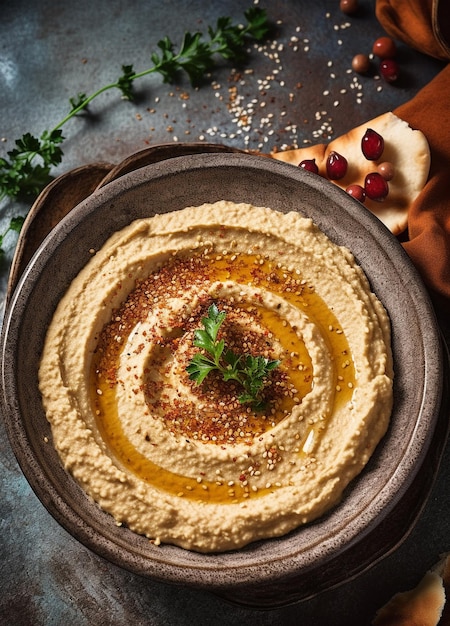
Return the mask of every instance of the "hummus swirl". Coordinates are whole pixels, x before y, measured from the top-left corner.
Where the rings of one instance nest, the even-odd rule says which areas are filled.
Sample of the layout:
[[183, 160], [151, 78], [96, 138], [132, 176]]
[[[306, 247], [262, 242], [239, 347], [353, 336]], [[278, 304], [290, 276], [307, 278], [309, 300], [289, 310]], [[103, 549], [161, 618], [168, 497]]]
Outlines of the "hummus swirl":
[[[317, 518], [339, 501], [346, 486], [362, 470], [387, 429], [392, 407], [392, 363], [389, 318], [348, 249], [333, 244], [310, 220], [295, 213], [284, 214], [265, 208], [223, 201], [139, 220], [113, 235], [76, 277], [58, 306], [48, 331], [39, 370], [40, 389], [55, 445], [66, 468], [93, 499], [118, 522], [158, 543], [169, 543], [204, 553], [236, 549], [258, 539], [278, 536]], [[194, 335], [212, 302], [227, 314], [220, 335], [236, 354], [260, 356], [281, 361], [264, 379], [263, 410], [239, 401], [239, 386], [212, 371], [200, 385], [189, 378], [186, 367], [199, 349], [194, 344]]]

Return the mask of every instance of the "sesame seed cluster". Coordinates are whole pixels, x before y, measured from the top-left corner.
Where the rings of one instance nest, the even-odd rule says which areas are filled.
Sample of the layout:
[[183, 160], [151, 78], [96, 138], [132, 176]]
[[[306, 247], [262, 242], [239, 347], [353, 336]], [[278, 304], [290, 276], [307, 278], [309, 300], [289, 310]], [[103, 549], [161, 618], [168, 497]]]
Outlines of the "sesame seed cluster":
[[[217, 78], [201, 87], [201, 91], [178, 86], [156, 96], [153, 104], [145, 111], [155, 118], [149, 129], [149, 142], [153, 140], [158, 127], [162, 125], [173, 142], [187, 141], [218, 142], [250, 151], [270, 153], [282, 150], [299, 148], [320, 142], [326, 142], [348, 129], [348, 121], [341, 118], [340, 107], [344, 117], [350, 108], [357, 117], [359, 108], [364, 109], [366, 92], [372, 100], [384, 88], [379, 71], [363, 76], [352, 67], [352, 58], [344, 55], [350, 41], [363, 39], [363, 24], [337, 10], [333, 11], [324, 10], [320, 22], [320, 30], [311, 30], [308, 20], [300, 16], [297, 23], [286, 23], [281, 19], [276, 20], [274, 37], [266, 43], [253, 43], [248, 49], [252, 67], [224, 69]], [[184, 115], [168, 113], [174, 100], [179, 100]], [[330, 57], [320, 53], [324, 38], [328, 41], [327, 48], [334, 51]], [[209, 125], [196, 121], [199, 111], [201, 120], [208, 111]], [[145, 113], [137, 116], [140, 121], [149, 119]], [[311, 80], [311, 63], [314, 68], [314, 80]], [[366, 113], [360, 112], [361, 122], [366, 118]], [[367, 56], [371, 62], [375, 56], [371, 53]]]
[[[254, 439], [279, 423], [310, 387], [312, 376], [311, 366], [305, 355], [300, 360], [298, 351], [281, 347], [273, 332], [265, 323], [263, 308], [256, 297], [254, 304], [238, 303], [233, 295], [228, 295], [226, 286], [214, 301], [227, 315], [220, 337], [234, 353], [282, 359], [282, 367], [274, 371], [266, 383], [264, 391], [265, 411], [257, 411], [239, 401], [240, 388], [234, 381], [226, 381], [216, 372], [212, 372], [205, 383], [198, 385], [188, 378], [186, 368], [195, 351], [193, 336], [213, 299], [208, 290], [218, 277], [236, 275], [242, 272], [251, 276], [254, 287], [268, 286], [280, 293], [297, 293], [299, 297], [307, 287], [302, 280], [286, 270], [275, 269], [260, 256], [248, 258], [240, 254], [216, 254], [206, 249], [203, 254], [175, 257], [144, 279], [139, 281], [120, 308], [113, 312], [111, 320], [103, 329], [96, 350], [95, 369], [96, 389], [102, 388], [99, 380], [103, 380], [112, 388], [121, 382], [117, 377], [118, 364], [128, 337], [137, 325], [144, 322], [151, 310], [166, 306], [173, 298], [182, 298], [188, 290], [200, 294], [195, 309], [187, 302], [164, 323], [162, 334], [160, 325], [145, 332], [144, 340], [152, 347], [144, 381], [136, 383], [135, 393], [144, 392], [150, 416], [164, 421], [165, 426], [175, 435], [205, 443], [228, 444], [243, 442], [250, 444]], [[151, 440], [151, 422], [148, 429], [142, 432], [144, 439]], [[286, 333], [287, 321], [280, 319], [276, 321]], [[294, 368], [298, 379], [294, 383], [289, 373]], [[145, 351], [145, 343], [137, 345], [136, 351]], [[301, 375], [301, 389], [296, 383]], [[293, 345], [295, 328], [291, 332]]]

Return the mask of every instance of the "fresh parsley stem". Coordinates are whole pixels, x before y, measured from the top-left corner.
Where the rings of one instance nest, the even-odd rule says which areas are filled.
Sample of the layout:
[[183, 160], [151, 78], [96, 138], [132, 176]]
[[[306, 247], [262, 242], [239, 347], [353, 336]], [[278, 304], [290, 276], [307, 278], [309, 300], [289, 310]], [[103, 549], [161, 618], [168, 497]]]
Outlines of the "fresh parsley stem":
[[[51, 173], [52, 167], [57, 165], [62, 161], [63, 152], [60, 145], [64, 140], [61, 129], [65, 124], [83, 110], [102, 93], [112, 89], [119, 89], [124, 99], [133, 100], [133, 82], [155, 72], [162, 74], [164, 82], [173, 82], [178, 72], [186, 72], [192, 85], [196, 87], [215, 66], [214, 57], [218, 55], [229, 61], [243, 62], [246, 57], [246, 46], [249, 39], [260, 41], [268, 35], [269, 27], [265, 10], [258, 7], [251, 7], [245, 13], [247, 26], [233, 25], [230, 18], [224, 17], [219, 18], [215, 29], [208, 27], [209, 40], [204, 41], [202, 33], [185, 33], [179, 51], [175, 54], [172, 41], [167, 36], [158, 42], [159, 51], [151, 54], [152, 66], [140, 72], [134, 72], [132, 65], [122, 65], [122, 74], [118, 80], [102, 87], [90, 95], [79, 94], [77, 100], [69, 99], [72, 107], [68, 114], [50, 131], [45, 130], [39, 138], [27, 133], [15, 142], [15, 147], [7, 153], [9, 158], [0, 158], [0, 201], [7, 197], [14, 199], [25, 195], [35, 198], [52, 179]], [[17, 229], [9, 226], [0, 237], [0, 257], [3, 253], [1, 246], [7, 232]]]
[[103, 87], [84, 99], [79, 105], [71, 110], [68, 115], [61, 120], [53, 129], [53, 131], [58, 130], [70, 120], [83, 110], [87, 108], [89, 104], [101, 94], [106, 91], [118, 87], [118, 82], [112, 83]]

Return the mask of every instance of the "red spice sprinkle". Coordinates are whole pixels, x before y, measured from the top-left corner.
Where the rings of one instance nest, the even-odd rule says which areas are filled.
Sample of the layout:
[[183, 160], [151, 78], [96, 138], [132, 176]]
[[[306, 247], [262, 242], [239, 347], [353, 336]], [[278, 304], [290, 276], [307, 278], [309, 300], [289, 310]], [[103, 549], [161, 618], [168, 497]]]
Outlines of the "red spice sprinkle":
[[[254, 286], [272, 284], [274, 290], [281, 293], [295, 284], [295, 289], [304, 289], [286, 268], [275, 268], [257, 256], [257, 264], [249, 270], [248, 262], [237, 255], [220, 254], [220, 261], [216, 261], [217, 251], [211, 250], [186, 258], [176, 255], [166, 264], [151, 273], [145, 279], [136, 281], [136, 286], [118, 310], [112, 311], [111, 320], [103, 329], [97, 346], [95, 367], [99, 374], [94, 383], [97, 387], [102, 379], [111, 386], [117, 384], [117, 369], [120, 355], [127, 338], [138, 323], [146, 319], [149, 312], [163, 306], [168, 298], [176, 297], [192, 287], [200, 294], [198, 307], [191, 312], [186, 303], [184, 312], [175, 312], [167, 325], [172, 331], [162, 337], [159, 330], [149, 330], [146, 339], [152, 346], [152, 367], [145, 369], [143, 390], [150, 414], [163, 422], [168, 430], [191, 441], [220, 445], [233, 444], [241, 442], [249, 445], [285, 417], [287, 405], [293, 401], [298, 392], [289, 384], [285, 370], [278, 368], [272, 372], [265, 390], [265, 398], [268, 403], [270, 421], [264, 412], [255, 411], [238, 401], [240, 390], [237, 385], [212, 372], [201, 386], [190, 380], [184, 369], [197, 349], [188, 338], [199, 325], [213, 299], [206, 292], [208, 283], [217, 281], [218, 262], [220, 271], [231, 276], [240, 271], [250, 273]], [[220, 332], [230, 348], [241, 352], [243, 345], [247, 353], [275, 358], [272, 346], [272, 335], [263, 324], [258, 306], [238, 306], [229, 299], [214, 298], [214, 302], [228, 314]], [[186, 394], [170, 387], [167, 378], [174, 355], [181, 360], [178, 364], [182, 385], [189, 387], [193, 400]], [[145, 343], [140, 343], [138, 351], [145, 350]], [[140, 389], [132, 389], [136, 395]]]

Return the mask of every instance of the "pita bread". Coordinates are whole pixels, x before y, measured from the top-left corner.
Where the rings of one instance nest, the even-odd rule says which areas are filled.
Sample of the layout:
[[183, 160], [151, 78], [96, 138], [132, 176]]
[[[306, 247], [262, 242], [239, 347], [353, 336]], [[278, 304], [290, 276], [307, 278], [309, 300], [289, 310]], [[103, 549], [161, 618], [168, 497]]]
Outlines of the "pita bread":
[[395, 594], [389, 602], [380, 609], [372, 622], [373, 626], [433, 626], [449, 624], [449, 614], [448, 609], [449, 605], [446, 601], [450, 588], [450, 557], [447, 553], [422, 579], [414, 589], [408, 591]]
[[[345, 190], [351, 184], [364, 185], [364, 179], [367, 174], [376, 170], [378, 163], [391, 162], [395, 168], [395, 175], [389, 183], [389, 194], [383, 202], [373, 201], [367, 198], [363, 205], [373, 213], [397, 236], [407, 228], [408, 209], [427, 181], [430, 165], [430, 149], [425, 135], [420, 130], [414, 130], [405, 122], [392, 113], [387, 112], [335, 139], [328, 144], [319, 144], [304, 148], [275, 152], [270, 155], [274, 158], [297, 166], [304, 159], [315, 159], [321, 176], [326, 177], [326, 161], [330, 152], [334, 150], [346, 158], [348, 162], [348, 170], [344, 178], [333, 182]], [[379, 161], [370, 161], [365, 158], [361, 149], [361, 140], [368, 128], [373, 129], [384, 138], [384, 151]]]
[[417, 586], [412, 590], [394, 595], [390, 601], [378, 611], [376, 616], [373, 622], [373, 626], [437, 626], [442, 614], [445, 603], [445, 594], [443, 580], [437, 572], [428, 571]]

